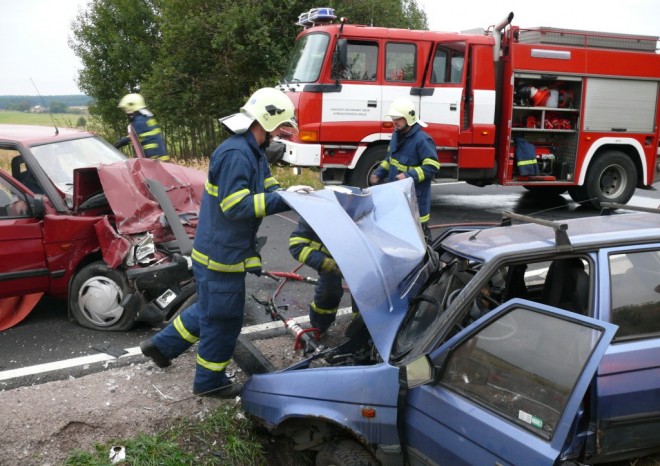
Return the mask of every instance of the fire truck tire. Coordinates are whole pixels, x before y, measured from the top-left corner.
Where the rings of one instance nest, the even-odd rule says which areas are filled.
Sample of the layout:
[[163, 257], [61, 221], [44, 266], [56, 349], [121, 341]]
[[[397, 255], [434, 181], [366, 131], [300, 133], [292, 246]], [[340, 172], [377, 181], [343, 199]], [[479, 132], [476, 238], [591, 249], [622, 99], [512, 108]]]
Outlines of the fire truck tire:
[[371, 174], [385, 158], [387, 155], [387, 145], [382, 144], [368, 148], [362, 155], [355, 168], [349, 171], [347, 177], [347, 185], [363, 188], [370, 186], [369, 179]]
[[585, 201], [589, 201], [594, 208], [599, 209], [601, 202], [610, 202], [622, 204], [626, 204], [634, 193], [637, 182], [637, 174], [635, 165], [631, 158], [621, 151], [610, 150], [597, 157], [589, 167], [583, 188], [586, 197]]
[[73, 278], [68, 299], [69, 310], [74, 319], [83, 327], [104, 331], [126, 331], [133, 327], [137, 314], [137, 309], [125, 307], [120, 304], [131, 291], [125, 274], [109, 267], [101, 260], [87, 265], [78, 272]]
[[337, 465], [346, 466], [375, 466], [380, 463], [363, 447], [355, 441], [348, 439], [331, 441], [323, 445], [317, 454], [315, 462], [316, 466], [333, 466]]
[[571, 198], [578, 204], [587, 206], [588, 207], [592, 205], [588, 202], [588, 196], [584, 187], [585, 186], [575, 186], [568, 188], [568, 192]]

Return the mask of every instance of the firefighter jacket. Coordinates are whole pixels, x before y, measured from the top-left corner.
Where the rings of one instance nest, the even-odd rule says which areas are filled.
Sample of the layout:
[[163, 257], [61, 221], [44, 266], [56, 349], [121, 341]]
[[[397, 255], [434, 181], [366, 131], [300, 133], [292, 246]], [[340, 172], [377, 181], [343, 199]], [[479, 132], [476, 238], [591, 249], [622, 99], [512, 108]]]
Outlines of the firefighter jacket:
[[400, 134], [395, 131], [392, 135], [386, 158], [375, 171], [376, 176], [387, 181], [394, 181], [399, 173], [404, 173], [414, 181], [421, 223], [429, 222], [430, 214], [431, 195], [430, 188], [434, 176], [438, 171], [440, 167], [433, 139], [421, 129], [420, 125], [415, 123], [406, 134]]
[[141, 144], [146, 157], [167, 162], [170, 158], [167, 154], [167, 152], [160, 126], [152, 113], [146, 109], [142, 109], [130, 115], [130, 123]]
[[278, 181], [272, 176], [266, 157], [250, 131], [243, 134], [231, 136], [214, 151], [211, 157], [208, 176], [202, 200], [198, 225], [192, 255], [193, 260], [212, 271], [221, 272], [242, 272], [261, 273], [261, 262], [256, 245], [256, 234], [264, 216], [291, 209], [276, 191], [280, 188]]
[[291, 254], [296, 260], [308, 266], [320, 272], [324, 259], [331, 257], [330, 253], [321, 242], [320, 238], [316, 234], [313, 230], [302, 218], [298, 224], [298, 226], [292, 233], [289, 240], [289, 250]]

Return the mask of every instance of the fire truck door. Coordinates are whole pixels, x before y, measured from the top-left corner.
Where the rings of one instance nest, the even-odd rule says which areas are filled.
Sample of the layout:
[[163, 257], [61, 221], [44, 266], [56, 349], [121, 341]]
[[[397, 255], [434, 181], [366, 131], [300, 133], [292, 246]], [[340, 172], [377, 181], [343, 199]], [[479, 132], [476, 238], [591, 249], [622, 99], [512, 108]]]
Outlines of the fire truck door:
[[[382, 98], [381, 121], [391, 123], [391, 119], [388, 114], [391, 103], [397, 98], [404, 97], [412, 101], [419, 112], [419, 94], [411, 91], [413, 89], [419, 89], [422, 81], [422, 72], [418, 68], [417, 64], [424, 61], [420, 50], [424, 48], [419, 43], [407, 42], [393, 39], [385, 43], [384, 65], [383, 65], [384, 73], [382, 91]], [[392, 132], [389, 128], [386, 132]]]
[[342, 89], [338, 92], [329, 92], [323, 94], [321, 137], [324, 141], [329, 142], [361, 141], [380, 131], [381, 105], [381, 86], [377, 83], [378, 57], [378, 43], [374, 41], [353, 40], [349, 39], [347, 43], [347, 63], [338, 77]]
[[420, 118], [430, 126], [426, 130], [433, 138], [437, 146], [448, 148], [458, 148], [458, 139], [460, 123], [462, 115], [462, 101], [465, 85], [466, 42], [462, 41], [438, 42], [430, 64], [424, 88], [422, 90], [420, 100]]

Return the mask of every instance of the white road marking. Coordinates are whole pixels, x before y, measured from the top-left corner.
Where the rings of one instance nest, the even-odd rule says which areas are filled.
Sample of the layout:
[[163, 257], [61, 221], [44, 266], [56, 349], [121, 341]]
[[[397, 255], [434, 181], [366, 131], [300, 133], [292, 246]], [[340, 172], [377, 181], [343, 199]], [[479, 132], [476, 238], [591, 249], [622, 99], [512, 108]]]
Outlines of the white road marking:
[[[8, 370], [0, 372], [0, 381], [4, 381], [21, 377], [33, 376], [50, 372], [98, 363], [115, 361], [119, 359], [138, 355], [142, 354], [139, 347], [125, 348], [127, 353], [117, 358], [108, 354], [102, 353], [63, 360], [46, 363], [15, 369]], [[277, 321], [252, 326], [244, 328], [241, 333], [246, 334], [256, 334], [260, 332], [281, 328], [282, 322]], [[349, 314], [353, 311], [351, 307], [338, 309], [337, 316]], [[297, 323], [304, 323], [309, 322], [309, 316], [301, 316], [294, 319]]]

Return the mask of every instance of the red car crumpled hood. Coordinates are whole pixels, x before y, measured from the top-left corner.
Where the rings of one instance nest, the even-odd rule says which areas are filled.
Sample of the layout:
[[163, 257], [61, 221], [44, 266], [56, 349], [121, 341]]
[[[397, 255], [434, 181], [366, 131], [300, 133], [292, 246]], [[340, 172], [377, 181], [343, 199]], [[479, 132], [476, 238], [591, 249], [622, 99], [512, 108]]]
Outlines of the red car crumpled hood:
[[107, 200], [115, 216], [117, 233], [124, 235], [148, 232], [153, 232], [156, 240], [162, 236], [170, 234], [169, 227], [165, 227], [162, 222], [163, 212], [159, 204], [151, 194], [144, 180], [151, 179], [156, 180], [163, 185], [179, 217], [190, 217], [192, 225], [196, 226], [196, 219], [201, 205], [202, 195], [207, 176], [202, 171], [169, 163], [140, 158], [127, 160], [123, 162], [99, 166], [97, 170]]

